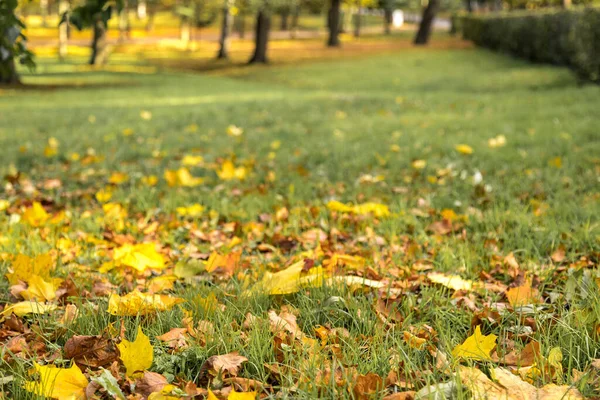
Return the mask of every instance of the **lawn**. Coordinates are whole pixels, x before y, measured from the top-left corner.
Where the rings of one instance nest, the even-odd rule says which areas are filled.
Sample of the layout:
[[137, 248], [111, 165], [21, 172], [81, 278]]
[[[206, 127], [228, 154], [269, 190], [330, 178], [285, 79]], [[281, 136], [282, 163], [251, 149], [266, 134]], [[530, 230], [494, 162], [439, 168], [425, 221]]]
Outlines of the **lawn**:
[[[117, 67], [92, 72], [42, 59], [41, 75], [24, 77], [32, 89], [0, 91], [0, 175], [6, 177], [0, 195], [0, 240], [3, 361], [0, 368], [5, 398], [36, 398], [22, 387], [35, 361], [69, 368], [73, 357], [101, 396], [110, 385], [97, 377], [109, 370], [125, 395], [147, 395], [149, 382], [159, 381], [163, 399], [212, 391], [225, 398], [233, 385], [237, 391], [256, 391], [267, 398], [382, 398], [397, 392], [432, 390], [430, 385], [447, 382], [455, 398], [467, 398], [477, 390], [457, 374], [511, 370], [538, 388], [547, 384], [572, 385], [585, 396], [600, 396], [600, 224], [600, 114], [600, 87], [582, 84], [566, 69], [533, 65], [481, 50], [469, 49], [404, 50], [393, 53], [289, 65], [239, 68], [220, 74], [198, 74], [147, 67], [147, 73], [119, 72]], [[136, 339], [138, 326], [151, 340], [153, 360], [140, 368], [164, 375], [136, 374], [123, 366], [126, 351], [117, 356], [115, 342]], [[461, 353], [459, 345], [479, 329], [496, 345]], [[9, 306], [26, 298], [57, 306], [53, 311], [28, 302], [31, 313], [11, 313]], [[119, 304], [119, 297], [135, 291], [170, 297]], [[83, 339], [73, 335], [100, 335], [87, 341], [100, 348], [83, 354]], [[236, 351], [241, 355], [216, 358]]]

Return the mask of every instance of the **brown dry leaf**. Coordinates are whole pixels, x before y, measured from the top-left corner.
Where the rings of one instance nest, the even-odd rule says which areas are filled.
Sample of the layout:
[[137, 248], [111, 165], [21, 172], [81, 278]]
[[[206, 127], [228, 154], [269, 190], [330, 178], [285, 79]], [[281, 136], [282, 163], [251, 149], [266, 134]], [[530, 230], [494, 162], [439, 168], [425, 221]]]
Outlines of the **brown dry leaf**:
[[112, 340], [101, 336], [88, 336], [76, 335], [67, 340], [64, 347], [65, 357], [72, 360], [83, 369], [87, 367], [95, 368], [104, 367], [111, 364], [118, 359], [118, 354], [117, 349]]
[[160, 340], [164, 342], [171, 348], [175, 350], [179, 350], [188, 347], [187, 338], [188, 337], [187, 333], [188, 329], [186, 328], [174, 328], [162, 335], [156, 337], [156, 339]]
[[167, 379], [162, 375], [155, 372], [145, 371], [143, 377], [136, 381], [135, 387], [137, 392], [147, 397], [152, 393], [161, 391], [168, 383]]
[[384, 397], [382, 400], [414, 400], [416, 392], [414, 391], [404, 391], [406, 392], [401, 392], [392, 394]]
[[503, 264], [517, 271], [520, 267], [518, 262], [515, 257], [513, 252], [510, 252], [503, 260]]
[[258, 380], [238, 377], [234, 377], [232, 378], [227, 378], [223, 380], [224, 383], [229, 384], [234, 384], [242, 389], [243, 392], [257, 391], [261, 391], [270, 386]]
[[566, 256], [566, 250], [564, 245], [561, 245], [552, 253], [551, 258], [555, 263], [560, 263], [565, 260]]
[[304, 337], [304, 333], [298, 328], [296, 320], [296, 316], [292, 314], [287, 311], [282, 311], [278, 316], [275, 311], [271, 310], [268, 313], [271, 329], [274, 333], [285, 331], [291, 334], [294, 338], [298, 338], [300, 339]]
[[492, 357], [494, 361], [506, 365], [524, 367], [533, 365], [536, 359], [540, 357], [541, 351], [539, 342], [535, 341], [532, 341], [525, 346], [521, 351], [513, 351], [507, 354], [503, 358], [498, 358], [496, 354]]
[[378, 375], [373, 373], [369, 373], [366, 375], [360, 375], [356, 377], [356, 382], [353, 388], [354, 398], [360, 400], [364, 400], [372, 398], [383, 388], [383, 379]]
[[497, 382], [492, 381], [483, 372], [476, 368], [460, 366], [460, 378], [463, 384], [471, 391], [473, 400], [577, 400], [584, 399], [577, 389], [567, 385], [559, 386], [552, 384], [547, 385], [539, 389], [521, 379], [507, 370], [502, 368], [493, 368], [492, 373]]
[[452, 222], [451, 221], [447, 219], [442, 219], [444, 220], [434, 222], [427, 227], [426, 230], [434, 233], [435, 234], [442, 235], [446, 235], [452, 232], [453, 230]]
[[415, 335], [407, 331], [403, 331], [403, 337], [404, 341], [408, 344], [408, 346], [415, 349], [420, 350], [424, 349], [425, 345], [427, 342], [427, 340], [423, 338], [418, 337]]
[[244, 362], [248, 361], [247, 357], [240, 356], [238, 352], [234, 352], [223, 355], [219, 355], [210, 357], [207, 361], [207, 364], [210, 369], [209, 371], [215, 375], [222, 374], [226, 373], [233, 377], [237, 376], [239, 369]]

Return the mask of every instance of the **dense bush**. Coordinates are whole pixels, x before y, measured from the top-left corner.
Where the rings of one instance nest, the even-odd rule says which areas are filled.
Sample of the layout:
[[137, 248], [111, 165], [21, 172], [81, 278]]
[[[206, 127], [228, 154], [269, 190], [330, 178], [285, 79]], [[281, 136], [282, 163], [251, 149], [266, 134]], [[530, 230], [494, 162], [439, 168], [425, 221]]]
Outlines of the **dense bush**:
[[570, 10], [522, 12], [518, 12], [484, 15], [463, 15], [458, 24], [465, 39], [471, 40], [477, 45], [499, 51], [507, 52], [534, 62], [541, 62], [569, 66], [585, 79], [600, 82], [600, 9], [589, 8]]

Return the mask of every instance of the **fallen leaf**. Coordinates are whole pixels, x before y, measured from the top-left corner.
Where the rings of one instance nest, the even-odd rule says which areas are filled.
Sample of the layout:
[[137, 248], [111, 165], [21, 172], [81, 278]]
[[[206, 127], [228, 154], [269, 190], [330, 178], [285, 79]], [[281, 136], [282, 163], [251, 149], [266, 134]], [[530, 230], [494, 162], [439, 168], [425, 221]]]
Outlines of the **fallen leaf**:
[[67, 340], [64, 346], [65, 356], [67, 359], [71, 359], [79, 366], [96, 368], [106, 366], [111, 364], [118, 359], [118, 355], [117, 350], [114, 344], [110, 339], [100, 336], [90, 336], [76, 335]]
[[170, 309], [175, 305], [183, 302], [183, 299], [167, 295], [147, 294], [142, 293], [136, 290], [126, 295], [122, 296], [115, 294], [111, 294], [109, 298], [108, 307], [107, 311], [112, 315], [131, 316], [151, 314], [160, 311], [165, 311]]
[[378, 392], [382, 390], [383, 386], [383, 379], [378, 375], [373, 373], [369, 373], [366, 375], [361, 375], [357, 376], [353, 390], [354, 398], [360, 400], [365, 400], [370, 399], [376, 396]]
[[148, 337], [142, 331], [141, 327], [139, 327], [135, 341], [131, 342], [125, 339], [123, 339], [121, 343], [117, 344], [120, 354], [120, 358], [126, 369], [126, 375], [130, 377], [141, 376], [143, 372], [151, 367], [153, 360], [153, 348]]
[[113, 258], [116, 266], [128, 266], [142, 272], [148, 268], [155, 269], [163, 269], [165, 266], [165, 261], [163, 256], [156, 251], [156, 247], [154, 243], [143, 243], [139, 244], [126, 244], [114, 250]]
[[469, 280], [465, 280], [457, 275], [449, 275], [442, 273], [436, 272], [432, 272], [427, 274], [427, 278], [434, 283], [440, 284], [456, 291], [461, 290], [466, 290], [468, 291], [473, 289], [473, 281]]
[[27, 208], [24, 212], [22, 216], [23, 221], [34, 227], [38, 227], [44, 224], [50, 217], [50, 216], [39, 202], [34, 202], [31, 207]]
[[531, 281], [526, 281], [523, 285], [506, 290], [506, 296], [509, 303], [512, 307], [519, 307], [531, 304], [537, 304], [541, 302], [539, 291], [536, 289], [531, 287]]
[[237, 376], [239, 369], [244, 362], [248, 361], [247, 357], [242, 356], [237, 352], [233, 352], [223, 355], [219, 355], [210, 357], [207, 361], [207, 364], [213, 374], [217, 375], [222, 374], [227, 374], [231, 376]]
[[12, 314], [21, 317], [25, 315], [32, 314], [44, 314], [54, 310], [58, 307], [53, 304], [40, 303], [35, 301], [24, 301], [16, 303], [7, 305], [2, 312], [1, 315], [5, 318]]
[[479, 324], [475, 329], [474, 334], [466, 339], [463, 343], [457, 346], [453, 349], [452, 354], [455, 358], [467, 359], [485, 361], [492, 360], [490, 354], [496, 345], [497, 336], [492, 334], [486, 336], [482, 335]]
[[495, 368], [491, 371], [496, 383], [488, 378], [483, 372], [476, 368], [460, 366], [460, 378], [462, 382], [471, 392], [473, 400], [574, 400], [585, 399], [576, 388], [567, 385], [559, 386], [552, 384], [547, 385], [539, 389], [521, 379], [507, 370], [502, 368]]
[[85, 390], [89, 383], [88, 380], [77, 365], [73, 364], [70, 368], [58, 368], [52, 365], [43, 366], [34, 361], [34, 370], [39, 376], [39, 381], [29, 381], [25, 382], [24, 388], [28, 391], [38, 395], [60, 400], [84, 400], [86, 397]]

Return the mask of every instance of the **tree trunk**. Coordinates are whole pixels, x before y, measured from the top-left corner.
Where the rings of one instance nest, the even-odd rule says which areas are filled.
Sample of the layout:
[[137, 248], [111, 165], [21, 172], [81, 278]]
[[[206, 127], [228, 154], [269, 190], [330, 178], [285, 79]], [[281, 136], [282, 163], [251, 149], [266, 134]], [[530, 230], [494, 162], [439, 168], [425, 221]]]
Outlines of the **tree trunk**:
[[393, 12], [391, 8], [386, 7], [384, 10], [384, 34], [386, 35], [390, 35], [391, 33], [391, 28], [393, 20]]
[[244, 39], [245, 38], [246, 28], [246, 14], [240, 11], [236, 17], [234, 23], [235, 21], [235, 29], [240, 39]]
[[49, 1], [47, 0], [40, 0], [40, 5], [41, 23], [44, 28], [48, 27], [47, 16], [48, 18], [49, 11], [48, 13]]
[[149, 8], [148, 6], [148, 17], [145, 29], [148, 33], [154, 29], [154, 22], [156, 11], [155, 6], [151, 4]]
[[472, 13], [473, 11], [473, 5], [472, 1], [474, 0], [465, 0], [465, 8], [468, 13]]
[[130, 32], [129, 9], [129, 0], [123, 0], [123, 9], [120, 14], [119, 19], [119, 41], [124, 41], [130, 37]]
[[301, 9], [301, 7], [299, 3], [294, 9], [293, 14], [292, 12], [291, 27], [291, 37], [294, 38], [296, 37], [299, 24], [299, 20]]
[[188, 17], [182, 17], [180, 23], [180, 40], [184, 46], [185, 47], [187, 48], [189, 44], [191, 37], [191, 24]]
[[361, 27], [362, 11], [362, 7], [359, 6], [355, 15], [354, 16], [354, 36], [358, 38], [359, 36], [360, 38]]
[[290, 13], [288, 8], [284, 9], [281, 14], [281, 19], [280, 30], [283, 31], [287, 31], [289, 30], [289, 26], [288, 22]]
[[145, 19], [147, 16], [147, 4], [146, 0], [138, 0], [137, 7], [137, 18], [141, 20]]
[[431, 33], [433, 27], [433, 23], [439, 7], [439, 0], [429, 0], [428, 6], [424, 9], [421, 22], [416, 36], [414, 40], [414, 45], [425, 45], [428, 43]]
[[562, 2], [563, 8], [567, 9], [571, 7], [572, 3], [572, 0], [563, 0]]
[[254, 53], [252, 57], [249, 61], [250, 64], [257, 63], [267, 63], [267, 50], [270, 27], [271, 21], [271, 17], [267, 10], [261, 9], [258, 13], [256, 21], [255, 44], [255, 48]]
[[327, 45], [330, 47], [336, 47], [340, 46], [339, 34], [340, 32], [340, 14], [341, 0], [330, 0], [330, 8], [328, 14], [328, 19], [329, 37]]
[[92, 54], [89, 63], [91, 65], [102, 65], [106, 60], [107, 51], [106, 34], [107, 29], [102, 20], [102, 17], [99, 13], [94, 16], [93, 36], [92, 45]]
[[0, 60], [0, 85], [15, 85], [20, 83], [19, 75], [16, 70], [14, 58], [11, 55], [8, 59], [4, 60]]
[[[67, 45], [68, 47], [68, 20], [63, 23], [59, 25], [59, 47], [58, 51], [60, 59], [64, 59], [67, 55], [68, 51]], [[68, 12], [69, 8], [69, 3], [65, 0], [60, 0], [59, 5], [59, 15], [63, 15]]]
[[223, 15], [222, 27], [221, 32], [219, 44], [220, 44], [220, 48], [217, 57], [219, 59], [227, 59], [229, 56], [229, 35], [233, 17], [231, 13], [231, 5], [232, 5], [230, 0], [224, 0]]

